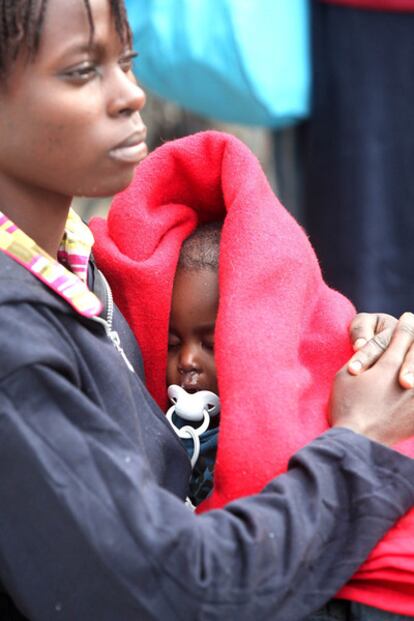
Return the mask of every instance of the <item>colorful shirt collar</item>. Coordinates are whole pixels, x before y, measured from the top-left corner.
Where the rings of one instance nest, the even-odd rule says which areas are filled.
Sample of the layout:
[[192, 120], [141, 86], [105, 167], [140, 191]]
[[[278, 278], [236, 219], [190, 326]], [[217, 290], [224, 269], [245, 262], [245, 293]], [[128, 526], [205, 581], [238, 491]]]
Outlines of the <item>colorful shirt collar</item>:
[[0, 250], [12, 258], [29, 271], [68, 303], [80, 314], [86, 317], [98, 316], [102, 310], [102, 303], [87, 286], [87, 269], [91, 250], [94, 240], [91, 232], [75, 212], [71, 209], [69, 213], [64, 235], [58, 254], [59, 262], [49, 255], [0, 211]]
[[94, 240], [93, 234], [89, 228], [76, 213], [73, 209], [70, 208], [67, 219], [64, 234], [58, 252], [58, 261], [78, 276], [86, 283], [87, 281], [88, 265]]

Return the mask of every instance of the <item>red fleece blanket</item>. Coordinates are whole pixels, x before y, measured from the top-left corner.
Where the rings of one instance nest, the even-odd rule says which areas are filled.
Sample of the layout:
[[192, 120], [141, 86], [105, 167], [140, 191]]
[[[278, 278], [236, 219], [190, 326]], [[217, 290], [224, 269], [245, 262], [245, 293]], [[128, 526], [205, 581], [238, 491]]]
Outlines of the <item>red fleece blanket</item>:
[[[96, 219], [90, 223], [96, 240], [94, 251], [97, 262], [110, 281], [116, 301], [132, 327], [142, 347], [148, 387], [162, 408], [167, 408], [165, 384], [168, 322], [174, 273], [182, 242], [200, 222], [225, 218], [221, 241], [219, 278], [220, 302], [216, 328], [216, 358], [222, 407], [214, 493], [202, 506], [203, 510], [220, 507], [232, 499], [258, 491], [274, 476], [285, 471], [289, 456], [327, 428], [327, 403], [334, 374], [352, 354], [347, 330], [355, 310], [347, 300], [324, 283], [315, 254], [304, 232], [275, 197], [254, 155], [236, 138], [215, 132], [206, 132], [168, 143], [157, 150], [140, 165], [132, 185], [114, 200], [107, 221]], [[339, 595], [388, 610], [414, 615], [414, 511], [399, 522], [376, 548], [365, 565]], [[414, 441], [401, 444], [403, 451], [414, 455]]]

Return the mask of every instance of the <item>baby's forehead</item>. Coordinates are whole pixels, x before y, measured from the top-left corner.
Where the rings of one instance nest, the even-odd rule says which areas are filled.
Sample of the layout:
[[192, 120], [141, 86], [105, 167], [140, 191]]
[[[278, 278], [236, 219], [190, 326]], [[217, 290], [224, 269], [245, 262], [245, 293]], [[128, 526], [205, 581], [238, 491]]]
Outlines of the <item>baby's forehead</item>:
[[178, 266], [174, 280], [174, 289], [180, 288], [189, 290], [198, 289], [212, 289], [213, 291], [218, 293], [218, 270], [207, 265], [198, 265], [194, 266]]
[[210, 322], [215, 320], [218, 307], [219, 291], [217, 269], [205, 268], [179, 268], [176, 272], [172, 294], [171, 311], [171, 315], [175, 317], [181, 317], [188, 315], [199, 318], [207, 314]]

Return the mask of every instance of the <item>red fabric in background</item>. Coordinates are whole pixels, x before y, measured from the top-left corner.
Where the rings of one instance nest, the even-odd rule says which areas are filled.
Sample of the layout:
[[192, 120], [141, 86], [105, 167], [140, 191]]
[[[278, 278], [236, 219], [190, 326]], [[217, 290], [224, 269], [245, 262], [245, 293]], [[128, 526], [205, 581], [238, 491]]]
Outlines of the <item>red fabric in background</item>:
[[[220, 251], [220, 302], [216, 328], [216, 356], [222, 408], [214, 493], [201, 507], [203, 511], [222, 506], [232, 499], [258, 491], [274, 476], [285, 471], [289, 456], [327, 428], [327, 405], [331, 383], [335, 373], [352, 354], [347, 329], [355, 310], [347, 300], [324, 283], [315, 254], [304, 232], [275, 197], [255, 156], [236, 138], [215, 132], [206, 132], [165, 144], [150, 155], [139, 167], [132, 185], [113, 201], [107, 220], [95, 219], [90, 224], [96, 240], [94, 251], [97, 262], [110, 281], [116, 301], [134, 330], [142, 348], [148, 387], [162, 408], [166, 407], [165, 382], [168, 322], [174, 273], [182, 242], [200, 222], [225, 218]], [[413, 596], [402, 597], [400, 591], [414, 589], [413, 511], [391, 531], [341, 595], [395, 612], [414, 614]], [[414, 455], [414, 441], [400, 446], [404, 452]], [[394, 590], [395, 575], [398, 579], [398, 588]]]
[[327, 3], [345, 6], [362, 9], [370, 9], [386, 11], [414, 11], [414, 0], [319, 0]]

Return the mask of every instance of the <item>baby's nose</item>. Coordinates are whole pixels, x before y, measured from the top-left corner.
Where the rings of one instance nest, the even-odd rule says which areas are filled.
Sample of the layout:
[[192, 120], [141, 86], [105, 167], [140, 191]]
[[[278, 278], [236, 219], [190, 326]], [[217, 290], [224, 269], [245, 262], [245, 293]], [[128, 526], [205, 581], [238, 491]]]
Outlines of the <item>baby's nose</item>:
[[191, 383], [196, 383], [197, 379], [201, 372], [200, 368], [194, 367], [189, 368], [187, 367], [179, 367], [178, 370], [180, 375], [184, 377], [186, 382]]
[[195, 374], [200, 373], [200, 365], [197, 354], [196, 348], [188, 347], [182, 350], [179, 360], [178, 369], [181, 374]]

